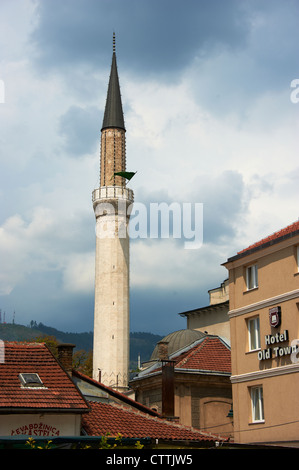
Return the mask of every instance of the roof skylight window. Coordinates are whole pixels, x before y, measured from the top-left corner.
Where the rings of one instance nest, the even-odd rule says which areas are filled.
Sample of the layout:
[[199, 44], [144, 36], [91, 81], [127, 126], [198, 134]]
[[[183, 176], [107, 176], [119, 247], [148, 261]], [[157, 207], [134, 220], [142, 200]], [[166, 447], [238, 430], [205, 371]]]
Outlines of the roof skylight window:
[[44, 385], [39, 376], [37, 373], [20, 373], [19, 376], [20, 381], [22, 386], [28, 388], [45, 388]]

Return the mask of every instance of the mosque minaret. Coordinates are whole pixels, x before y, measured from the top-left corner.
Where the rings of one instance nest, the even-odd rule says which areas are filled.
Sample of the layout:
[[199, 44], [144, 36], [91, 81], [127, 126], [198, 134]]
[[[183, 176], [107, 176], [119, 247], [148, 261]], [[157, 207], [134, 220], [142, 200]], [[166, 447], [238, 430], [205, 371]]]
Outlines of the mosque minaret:
[[112, 62], [101, 135], [100, 180], [99, 188], [95, 189], [92, 194], [94, 211], [96, 220], [95, 290], [94, 319], [93, 370], [93, 378], [117, 390], [123, 391], [128, 388], [129, 374], [129, 273], [130, 264], [128, 227], [130, 207], [133, 203], [133, 191], [126, 187], [126, 178], [115, 174], [126, 171], [126, 134], [120, 90], [115, 49], [115, 36], [113, 36], [113, 47]]

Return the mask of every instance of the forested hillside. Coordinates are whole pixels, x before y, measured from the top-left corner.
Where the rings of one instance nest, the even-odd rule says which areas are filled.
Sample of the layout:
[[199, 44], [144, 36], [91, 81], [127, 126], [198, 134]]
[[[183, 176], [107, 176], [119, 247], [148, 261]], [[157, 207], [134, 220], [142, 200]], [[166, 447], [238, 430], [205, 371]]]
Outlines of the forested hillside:
[[[54, 336], [58, 342], [75, 344], [75, 350], [83, 350], [87, 352], [91, 351], [93, 347], [93, 332], [87, 332], [79, 333], [63, 332], [51, 327], [32, 321], [29, 326], [27, 326], [11, 323], [0, 323], [0, 339], [6, 341], [31, 341], [42, 336]], [[141, 363], [142, 362], [149, 360], [152, 352], [157, 342], [162, 339], [162, 336], [144, 332], [135, 332], [130, 334], [130, 368], [135, 369], [137, 366], [139, 355]]]

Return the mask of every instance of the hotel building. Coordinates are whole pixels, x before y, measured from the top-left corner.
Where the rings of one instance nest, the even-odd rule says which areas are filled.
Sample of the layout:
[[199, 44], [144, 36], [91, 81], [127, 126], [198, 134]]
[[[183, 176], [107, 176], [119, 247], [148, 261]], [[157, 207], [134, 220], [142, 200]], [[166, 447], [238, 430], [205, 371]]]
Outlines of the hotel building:
[[298, 355], [299, 329], [299, 221], [298, 221], [239, 252], [224, 263], [229, 272], [229, 309], [231, 348], [234, 437], [236, 443], [271, 443], [299, 446], [299, 360]]

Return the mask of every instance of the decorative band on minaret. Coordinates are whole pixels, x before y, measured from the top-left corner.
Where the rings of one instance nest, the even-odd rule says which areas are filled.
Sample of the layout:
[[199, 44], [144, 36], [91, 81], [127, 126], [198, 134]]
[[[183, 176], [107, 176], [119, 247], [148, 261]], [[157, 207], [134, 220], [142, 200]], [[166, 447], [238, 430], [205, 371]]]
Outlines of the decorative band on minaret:
[[129, 372], [129, 268], [130, 263], [128, 226], [131, 206], [133, 202], [133, 191], [126, 187], [126, 179], [115, 174], [126, 170], [126, 150], [125, 127], [117, 67], [115, 47], [115, 35], [113, 35], [113, 55], [101, 135], [100, 186], [93, 191], [93, 204], [96, 220], [96, 246], [95, 279], [94, 332], [93, 357], [93, 378], [113, 388], [124, 390], [128, 388]]

